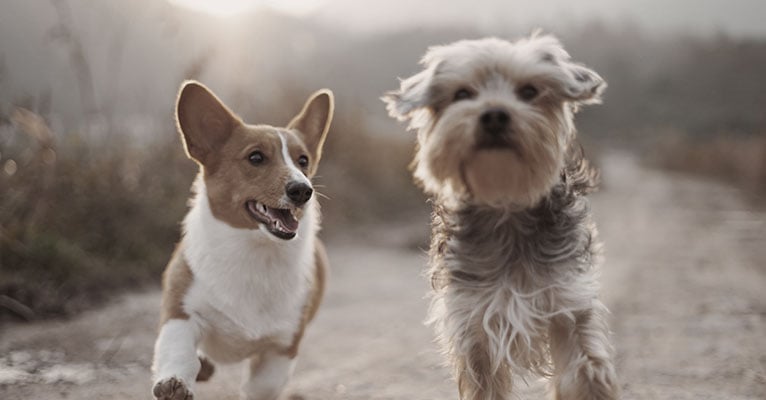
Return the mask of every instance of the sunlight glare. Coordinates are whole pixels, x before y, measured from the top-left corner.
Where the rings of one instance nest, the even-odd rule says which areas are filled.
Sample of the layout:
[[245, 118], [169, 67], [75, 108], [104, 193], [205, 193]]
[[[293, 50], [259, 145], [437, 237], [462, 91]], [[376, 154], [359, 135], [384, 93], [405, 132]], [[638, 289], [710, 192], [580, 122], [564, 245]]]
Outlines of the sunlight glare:
[[300, 15], [308, 13], [318, 7], [324, 0], [168, 0], [171, 4], [204, 13], [221, 16], [229, 16], [253, 11], [255, 9], [260, 6], [264, 6], [285, 12]]

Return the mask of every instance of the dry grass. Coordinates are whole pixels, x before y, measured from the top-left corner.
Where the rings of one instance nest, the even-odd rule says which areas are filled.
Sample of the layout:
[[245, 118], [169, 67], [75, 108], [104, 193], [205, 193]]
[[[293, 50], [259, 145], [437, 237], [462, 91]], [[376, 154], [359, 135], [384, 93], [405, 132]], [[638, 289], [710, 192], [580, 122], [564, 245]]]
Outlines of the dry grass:
[[671, 170], [687, 172], [711, 177], [734, 184], [750, 194], [761, 195], [766, 194], [766, 135], [718, 135], [706, 137], [697, 137], [675, 133], [670, 133], [663, 136], [651, 149], [647, 156], [651, 163]]
[[[186, 163], [173, 140], [159, 141], [148, 151], [114, 135], [110, 140], [86, 141], [76, 133], [57, 138], [33, 113], [18, 111], [14, 114], [15, 125], [4, 130], [0, 140], [2, 155], [0, 177], [0, 267], [0, 296], [14, 300], [30, 309], [24, 318], [68, 314], [121, 288], [134, 287], [154, 279], [161, 270], [178, 234], [178, 216], [183, 212], [193, 166]], [[9, 314], [6, 306], [0, 314]]]

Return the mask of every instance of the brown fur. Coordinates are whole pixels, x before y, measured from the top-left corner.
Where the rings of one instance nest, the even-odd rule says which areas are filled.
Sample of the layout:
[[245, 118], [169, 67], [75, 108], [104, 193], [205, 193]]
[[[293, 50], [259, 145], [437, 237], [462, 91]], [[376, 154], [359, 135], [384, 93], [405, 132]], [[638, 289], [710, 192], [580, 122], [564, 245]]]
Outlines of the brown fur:
[[500, 398], [502, 394], [511, 392], [511, 370], [506, 368], [499, 370], [493, 373], [490, 366], [489, 351], [486, 346], [477, 344], [467, 357], [455, 360], [455, 374], [458, 386], [458, 390], [461, 399], [489, 399]]
[[290, 358], [294, 358], [297, 354], [299, 346], [307, 326], [313, 319], [317, 312], [325, 290], [327, 270], [329, 263], [323, 243], [317, 238], [315, 251], [316, 257], [316, 261], [314, 281], [310, 292], [306, 300], [299, 328], [294, 337], [292, 344], [285, 352]]
[[[265, 126], [243, 126], [236, 127], [235, 132], [223, 147], [217, 169], [211, 170], [203, 167], [203, 173], [212, 212], [216, 218], [226, 222], [233, 227], [247, 229], [256, 229], [259, 223], [250, 216], [244, 205], [249, 200], [256, 200], [270, 207], [280, 208], [279, 203], [290, 177], [290, 171], [284, 163], [268, 161], [281, 159], [281, 143], [277, 132], [284, 134], [287, 138], [291, 156], [296, 158], [308, 151], [298, 139], [294, 137], [295, 133]], [[248, 161], [248, 155], [255, 150], [262, 151], [267, 161], [255, 169]], [[295, 211], [296, 219], [301, 217], [300, 209]]]
[[179, 244], [176, 248], [163, 274], [163, 285], [160, 322], [160, 326], [170, 319], [188, 319], [189, 315], [185, 312], [183, 304], [183, 299], [193, 279], [193, 275], [183, 256], [182, 246]]
[[201, 382], [205, 382], [211, 378], [215, 371], [215, 366], [211, 361], [204, 357], [199, 357], [200, 365], [200, 369], [196, 378], [196, 381]]
[[[308, 148], [312, 153], [310, 159], [309, 174], [309, 178], [315, 175], [318, 163], [321, 158], [323, 146], [334, 114], [334, 103], [329, 96], [327, 91], [321, 90], [316, 93], [308, 100], [299, 114], [291, 120], [287, 127], [299, 135]], [[325, 114], [322, 110], [330, 110]]]

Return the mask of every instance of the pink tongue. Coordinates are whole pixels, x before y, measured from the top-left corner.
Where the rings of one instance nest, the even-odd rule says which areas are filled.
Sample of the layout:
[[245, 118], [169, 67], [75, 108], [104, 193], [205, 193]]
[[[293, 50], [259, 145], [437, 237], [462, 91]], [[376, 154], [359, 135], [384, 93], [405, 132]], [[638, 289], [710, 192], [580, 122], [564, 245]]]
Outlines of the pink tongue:
[[282, 224], [284, 228], [291, 232], [295, 232], [297, 230], [299, 223], [292, 215], [289, 210], [281, 209], [275, 209], [269, 208], [268, 212], [271, 217], [279, 220]]

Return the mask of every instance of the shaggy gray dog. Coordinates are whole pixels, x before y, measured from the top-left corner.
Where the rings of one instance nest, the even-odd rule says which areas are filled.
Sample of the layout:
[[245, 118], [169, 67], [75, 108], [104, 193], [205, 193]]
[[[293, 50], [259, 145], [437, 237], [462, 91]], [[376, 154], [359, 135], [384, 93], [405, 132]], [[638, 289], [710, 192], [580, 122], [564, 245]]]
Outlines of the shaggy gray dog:
[[413, 165], [415, 177], [434, 203], [430, 266], [433, 294], [429, 319], [454, 370], [461, 400], [498, 400], [511, 398], [512, 374], [550, 376], [555, 399], [584, 400], [618, 398], [618, 391], [606, 318], [608, 311], [598, 298], [597, 265], [599, 248], [586, 194], [596, 188], [597, 175], [584, 158], [576, 140], [573, 116], [580, 105], [598, 103], [606, 84], [596, 72], [573, 62], [556, 38], [536, 34], [513, 43], [493, 38], [459, 42], [429, 49], [422, 61], [425, 70], [401, 82], [401, 88], [384, 96], [390, 114], [418, 132], [418, 148]]

